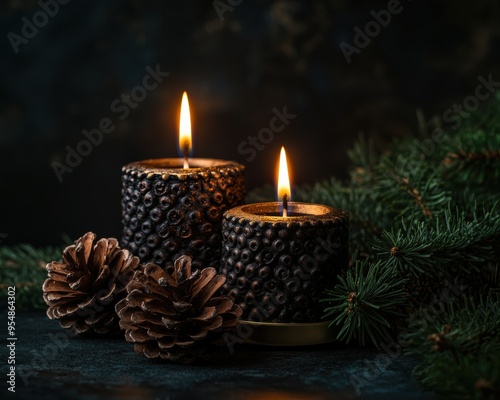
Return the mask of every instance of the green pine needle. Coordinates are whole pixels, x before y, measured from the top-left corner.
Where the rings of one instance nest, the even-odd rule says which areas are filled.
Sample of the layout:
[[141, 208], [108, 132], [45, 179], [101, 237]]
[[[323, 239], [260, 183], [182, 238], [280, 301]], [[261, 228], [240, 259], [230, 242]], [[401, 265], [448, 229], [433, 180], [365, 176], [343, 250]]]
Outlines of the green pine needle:
[[325, 310], [325, 318], [333, 318], [331, 325], [336, 325], [340, 327], [338, 339], [347, 343], [354, 339], [358, 340], [362, 344], [366, 344], [369, 340], [378, 347], [385, 341], [386, 343], [392, 340], [391, 334], [398, 322], [404, 315], [401, 311], [406, 302], [406, 294], [403, 289], [405, 280], [397, 276], [394, 269], [389, 268], [379, 261], [373, 264], [366, 260], [358, 263], [347, 271], [346, 275], [338, 277], [340, 282], [331, 290], [327, 291], [327, 297], [321, 301], [327, 302], [328, 306]]
[[481, 273], [486, 265], [497, 263], [496, 249], [500, 240], [500, 216], [499, 205], [488, 211], [484, 210], [480, 213], [469, 216], [462, 212], [446, 209], [440, 217], [430, 221], [423, 221], [413, 220], [408, 223], [401, 221], [401, 229], [384, 232], [381, 239], [374, 244], [374, 249], [382, 259], [387, 260], [388, 264], [395, 267], [400, 273], [408, 275], [414, 278], [418, 278], [424, 275], [438, 279], [449, 278], [461, 271], [466, 274]]
[[44, 266], [49, 262], [55, 260], [60, 260], [63, 247], [54, 247], [36, 248], [26, 244], [23, 244], [11, 247], [0, 247], [0, 300], [3, 301], [7, 297], [8, 287], [15, 286], [16, 298], [16, 310], [35, 309], [45, 309], [45, 304], [42, 298], [42, 285], [47, 276], [47, 271]]
[[410, 333], [406, 336], [413, 344], [408, 353], [423, 357], [423, 363], [415, 370], [415, 375], [421, 382], [426, 389], [430, 389], [443, 398], [470, 399], [495, 399], [500, 397], [500, 296], [492, 294], [477, 301], [471, 298], [467, 298], [463, 301], [452, 302], [442, 314], [438, 315], [433, 323], [425, 325], [425, 329], [420, 329]]

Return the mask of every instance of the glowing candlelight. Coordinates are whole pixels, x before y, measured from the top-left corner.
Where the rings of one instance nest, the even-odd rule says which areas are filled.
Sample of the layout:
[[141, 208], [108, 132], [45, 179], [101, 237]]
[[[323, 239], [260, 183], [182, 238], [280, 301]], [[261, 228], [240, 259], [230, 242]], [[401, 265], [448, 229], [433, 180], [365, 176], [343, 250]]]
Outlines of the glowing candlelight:
[[279, 166], [278, 181], [278, 201], [281, 200], [282, 202], [283, 213], [283, 217], [288, 217], [288, 203], [291, 197], [290, 181], [289, 176], [286, 155], [284, 147], [282, 147], [280, 154]]
[[184, 91], [182, 98], [180, 115], [179, 132], [179, 146], [184, 155], [184, 159], [183, 168], [188, 170], [189, 166], [188, 156], [192, 147], [192, 143], [191, 122], [189, 105], [187, 93]]

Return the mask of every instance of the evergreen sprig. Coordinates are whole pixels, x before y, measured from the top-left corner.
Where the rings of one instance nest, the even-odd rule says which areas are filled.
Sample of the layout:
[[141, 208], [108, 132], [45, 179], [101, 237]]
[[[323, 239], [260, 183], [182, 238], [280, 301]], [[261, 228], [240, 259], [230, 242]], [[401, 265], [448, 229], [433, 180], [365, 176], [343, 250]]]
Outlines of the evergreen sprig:
[[484, 274], [484, 267], [496, 263], [497, 257], [495, 250], [500, 240], [500, 214], [499, 207], [495, 206], [492, 210], [482, 212], [481, 215], [474, 214], [470, 216], [457, 210], [453, 212], [449, 208], [445, 210], [442, 216], [431, 221], [424, 221], [412, 220], [407, 223], [403, 219], [400, 229], [387, 231], [383, 233], [380, 240], [374, 243], [373, 248], [383, 260], [387, 260], [388, 265], [396, 267], [399, 272], [405, 275], [418, 278], [424, 275], [435, 278], [445, 278], [460, 272], [467, 274], [475, 273]]
[[399, 219], [403, 217], [410, 220], [432, 219], [452, 200], [450, 194], [446, 189], [443, 181], [438, 170], [423, 159], [409, 163], [407, 155], [399, 154], [395, 158], [384, 157], [377, 169], [377, 178], [371, 190], [376, 193], [379, 201], [386, 205], [391, 205], [386, 209], [391, 219]]
[[328, 306], [325, 310], [325, 318], [334, 317], [330, 325], [335, 325], [339, 326], [338, 338], [348, 343], [353, 339], [357, 339], [362, 344], [366, 344], [369, 340], [378, 347], [384, 341], [389, 343], [392, 339], [392, 332], [404, 315], [401, 311], [405, 305], [407, 295], [404, 289], [405, 280], [398, 275], [394, 269], [388, 268], [379, 261], [373, 264], [366, 258], [363, 262], [358, 262], [347, 271], [346, 275], [338, 277], [340, 282], [334, 289], [327, 291], [326, 297], [322, 302], [327, 302]]
[[422, 365], [415, 371], [415, 375], [426, 388], [445, 398], [468, 399], [476, 398], [481, 399], [497, 399], [500, 395], [500, 296], [492, 294], [488, 297], [483, 296], [477, 301], [470, 297], [461, 302], [451, 302], [446, 309], [432, 324], [428, 324], [425, 330], [420, 329], [407, 335], [409, 339], [413, 344], [408, 353], [423, 357]]
[[4, 246], [0, 247], [0, 299], [7, 298], [8, 287], [15, 286], [16, 296], [16, 307], [18, 310], [27, 309], [41, 309], [45, 308], [45, 304], [42, 298], [42, 283], [47, 278], [46, 263], [55, 260], [60, 260], [63, 247], [51, 247], [37, 248], [27, 244], [21, 244], [13, 247]]
[[[333, 180], [318, 183], [303, 195], [326, 204], [345, 207], [351, 215], [351, 242], [354, 265], [333, 289], [326, 294], [324, 301], [329, 303], [325, 313], [339, 329], [338, 339], [347, 342], [355, 340], [363, 344], [370, 341], [377, 345], [395, 335], [399, 327], [413, 323], [419, 326], [426, 325], [426, 316], [414, 311], [427, 308], [440, 292], [447, 293], [450, 281], [461, 288], [460, 295], [472, 296], [466, 302], [458, 295], [441, 314], [431, 332], [414, 332], [409, 347], [415, 355], [424, 355], [423, 365], [415, 375], [425, 386], [448, 398], [500, 398], [498, 328], [500, 301], [496, 292], [500, 292], [499, 266], [500, 262], [500, 133], [499, 94], [487, 109], [470, 116], [458, 131], [448, 132], [441, 144], [436, 144], [432, 151], [423, 152], [419, 138], [411, 138], [395, 142], [383, 156], [375, 154], [373, 143], [362, 138], [350, 153], [353, 163], [350, 180], [342, 184]], [[444, 339], [448, 347], [442, 351], [432, 351], [427, 336], [435, 341], [434, 346]], [[385, 295], [384, 289], [389, 287], [394, 292], [403, 290], [404, 296], [398, 296], [398, 301]], [[398, 313], [404, 312], [410, 319], [384, 312], [394, 304]]]

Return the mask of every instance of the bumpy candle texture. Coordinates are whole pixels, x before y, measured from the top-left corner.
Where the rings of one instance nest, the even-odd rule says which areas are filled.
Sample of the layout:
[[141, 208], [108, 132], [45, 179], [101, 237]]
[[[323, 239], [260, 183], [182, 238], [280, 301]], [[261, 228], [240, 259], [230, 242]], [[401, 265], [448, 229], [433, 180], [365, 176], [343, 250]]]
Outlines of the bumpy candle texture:
[[153, 262], [165, 268], [172, 268], [174, 260], [183, 255], [191, 256], [193, 270], [213, 267], [218, 269], [221, 255], [221, 225], [224, 212], [233, 207], [243, 204], [245, 194], [244, 169], [242, 165], [229, 161], [206, 159], [193, 159], [190, 169], [183, 169], [178, 159], [156, 159], [132, 163], [123, 167], [122, 184], [122, 214], [123, 230], [122, 245], [140, 258], [142, 263]]
[[323, 315], [324, 304], [318, 302], [324, 294], [325, 289], [333, 287], [337, 281], [337, 276], [345, 271], [348, 265], [348, 214], [344, 211], [325, 206], [305, 203], [291, 203], [291, 214], [287, 217], [281, 217], [278, 211], [280, 202], [251, 204], [234, 208], [226, 212], [223, 224], [223, 243], [221, 271], [227, 278], [223, 288], [224, 293], [230, 294], [243, 310], [242, 319], [250, 321], [287, 323], [318, 322]]

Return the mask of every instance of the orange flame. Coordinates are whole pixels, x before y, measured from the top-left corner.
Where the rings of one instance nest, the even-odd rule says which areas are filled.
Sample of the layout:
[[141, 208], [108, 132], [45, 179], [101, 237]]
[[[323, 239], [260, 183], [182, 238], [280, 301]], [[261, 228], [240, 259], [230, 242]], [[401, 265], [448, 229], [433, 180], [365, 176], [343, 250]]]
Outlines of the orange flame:
[[188, 99], [187, 93], [184, 91], [182, 98], [180, 115], [179, 132], [179, 145], [181, 152], [185, 154], [191, 151], [192, 145], [191, 121], [189, 104]]
[[[279, 166], [278, 181], [278, 201], [283, 201], [285, 198], [285, 202], [290, 201], [291, 195], [290, 181], [289, 177], [288, 168], [285, 149], [282, 146], [280, 154]], [[287, 216], [287, 211], [286, 207], [283, 207], [283, 216]]]

